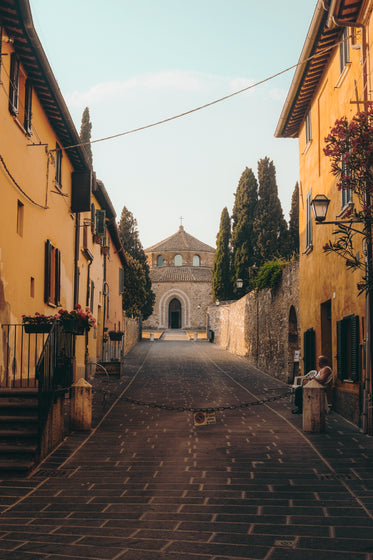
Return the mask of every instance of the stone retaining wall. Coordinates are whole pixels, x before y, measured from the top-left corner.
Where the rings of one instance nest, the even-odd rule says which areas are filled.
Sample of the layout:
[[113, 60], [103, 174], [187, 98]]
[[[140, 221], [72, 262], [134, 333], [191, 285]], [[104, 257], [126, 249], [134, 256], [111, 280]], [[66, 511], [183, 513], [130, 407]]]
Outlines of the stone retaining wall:
[[132, 347], [136, 345], [139, 340], [140, 326], [140, 320], [137, 318], [132, 319], [124, 316], [123, 320], [124, 326], [124, 335], [123, 354], [126, 355], [130, 351]]
[[275, 290], [266, 289], [259, 292], [252, 291], [239, 300], [234, 302], [210, 306], [208, 310], [208, 325], [214, 332], [214, 342], [231, 352], [246, 357], [251, 364], [286, 382], [291, 382], [297, 371], [297, 364], [294, 366], [294, 351], [300, 348], [299, 311], [299, 267], [297, 262], [291, 264], [284, 270], [280, 286]]

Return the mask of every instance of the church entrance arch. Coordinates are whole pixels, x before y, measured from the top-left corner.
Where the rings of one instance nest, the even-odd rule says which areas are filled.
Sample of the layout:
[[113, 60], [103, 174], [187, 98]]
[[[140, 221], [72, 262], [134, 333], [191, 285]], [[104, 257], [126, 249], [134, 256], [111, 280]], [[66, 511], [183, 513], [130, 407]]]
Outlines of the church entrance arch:
[[176, 298], [174, 298], [170, 301], [169, 308], [169, 319], [168, 324], [169, 328], [174, 329], [180, 329], [181, 327], [181, 305], [180, 301]]

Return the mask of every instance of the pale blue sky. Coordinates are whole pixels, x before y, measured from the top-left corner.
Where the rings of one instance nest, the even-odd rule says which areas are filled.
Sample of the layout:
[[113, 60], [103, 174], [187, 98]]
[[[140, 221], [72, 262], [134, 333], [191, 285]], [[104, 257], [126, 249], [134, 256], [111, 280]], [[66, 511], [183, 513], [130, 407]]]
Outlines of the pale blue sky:
[[[78, 130], [84, 108], [89, 107], [93, 126], [92, 140], [139, 127], [197, 107], [266, 78], [297, 63], [317, 0], [266, 0], [130, 0], [30, 0], [35, 27]], [[287, 220], [292, 192], [298, 177], [298, 140], [274, 139], [274, 133], [294, 70], [240, 95], [196, 113], [157, 127], [92, 146], [95, 172], [104, 183], [119, 217], [124, 204], [133, 213], [138, 222], [140, 238], [145, 248], [176, 232], [182, 215], [185, 230], [214, 247], [222, 209], [226, 206], [231, 214], [236, 186], [246, 165], [257, 174], [257, 161], [266, 155], [275, 162], [280, 199]]]

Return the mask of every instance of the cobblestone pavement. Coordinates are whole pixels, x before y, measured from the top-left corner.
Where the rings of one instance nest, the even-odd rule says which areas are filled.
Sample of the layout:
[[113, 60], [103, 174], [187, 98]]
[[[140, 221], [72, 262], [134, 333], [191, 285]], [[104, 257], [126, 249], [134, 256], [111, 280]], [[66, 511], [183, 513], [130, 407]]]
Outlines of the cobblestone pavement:
[[[326, 433], [306, 435], [301, 431], [301, 417], [292, 415], [289, 397], [259, 405], [245, 404], [286, 394], [289, 388], [276, 379], [249, 366], [245, 360], [230, 354], [207, 342], [161, 342], [140, 343], [125, 359], [125, 376], [119, 381], [95, 380], [94, 429], [88, 433], [73, 433], [26, 479], [0, 480], [0, 560], [228, 560], [252, 559], [275, 560], [373, 560], [373, 440], [334, 413], [329, 414]], [[194, 426], [194, 414], [181, 408], [238, 406], [216, 412], [216, 424]], [[129, 402], [125, 398], [175, 407], [179, 410], [154, 408]]]

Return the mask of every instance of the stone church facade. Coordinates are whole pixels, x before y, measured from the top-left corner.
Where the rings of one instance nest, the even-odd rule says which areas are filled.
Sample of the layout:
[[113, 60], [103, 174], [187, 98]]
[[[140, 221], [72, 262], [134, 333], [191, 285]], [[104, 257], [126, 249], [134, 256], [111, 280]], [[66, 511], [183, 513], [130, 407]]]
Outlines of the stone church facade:
[[152, 283], [152, 289], [156, 297], [153, 313], [143, 324], [143, 328], [156, 329], [205, 329], [206, 325], [207, 308], [213, 302], [212, 289], [212, 274], [215, 252], [214, 248], [200, 241], [186, 232], [181, 225], [177, 233], [145, 250], [150, 271], [150, 276]]

